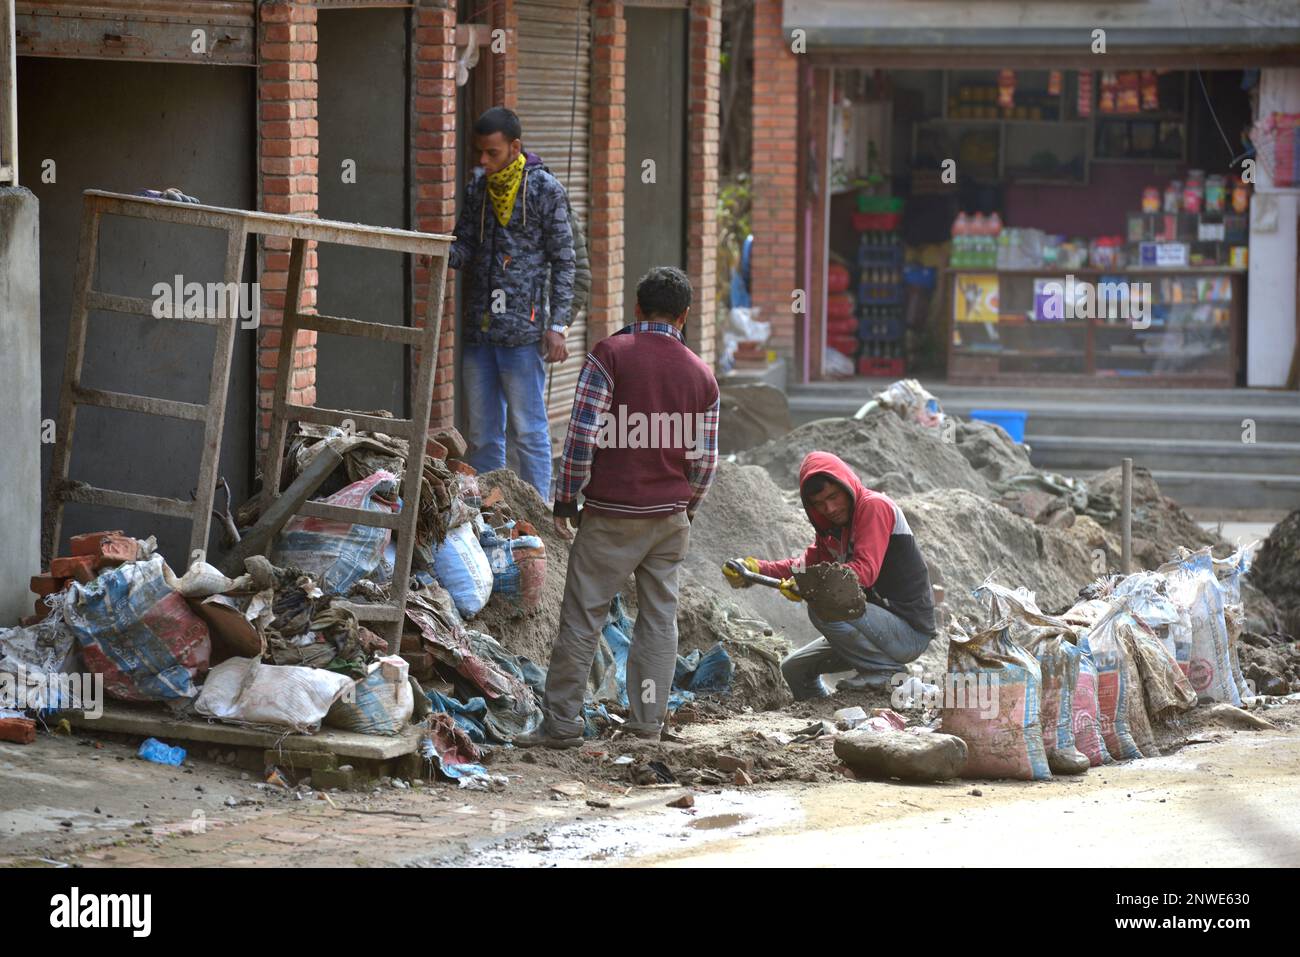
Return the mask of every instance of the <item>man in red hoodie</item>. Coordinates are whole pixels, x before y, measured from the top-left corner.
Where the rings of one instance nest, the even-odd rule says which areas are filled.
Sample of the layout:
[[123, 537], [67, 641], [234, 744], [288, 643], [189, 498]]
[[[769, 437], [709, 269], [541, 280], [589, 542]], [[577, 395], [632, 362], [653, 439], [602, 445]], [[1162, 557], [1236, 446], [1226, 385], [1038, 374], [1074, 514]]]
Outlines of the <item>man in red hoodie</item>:
[[[799, 557], [776, 561], [761, 561], [751, 557], [738, 560], [752, 572], [782, 579], [781, 593], [791, 600], [800, 601], [791, 576], [793, 571], [824, 562], [844, 563], [854, 570], [866, 594], [867, 608], [860, 618], [845, 622], [824, 622], [809, 608], [810, 623], [824, 636], [800, 648], [782, 661], [782, 672], [796, 700], [820, 697], [830, 693], [820, 676], [855, 669], [859, 675], [840, 684], [852, 688], [887, 688], [891, 678], [923, 653], [936, 631], [929, 571], [900, 507], [887, 496], [866, 488], [847, 464], [829, 452], [813, 451], [804, 458], [799, 473], [801, 499], [816, 533], [814, 543]], [[725, 565], [723, 570], [733, 587], [744, 587], [749, 583]]]

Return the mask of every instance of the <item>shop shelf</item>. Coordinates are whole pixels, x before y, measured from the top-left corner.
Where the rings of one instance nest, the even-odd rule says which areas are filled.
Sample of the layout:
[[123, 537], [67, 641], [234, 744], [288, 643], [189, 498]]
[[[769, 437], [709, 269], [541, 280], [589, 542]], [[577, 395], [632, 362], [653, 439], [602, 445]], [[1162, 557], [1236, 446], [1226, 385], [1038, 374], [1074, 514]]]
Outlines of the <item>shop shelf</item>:
[[857, 362], [858, 376], [869, 377], [888, 377], [895, 378], [903, 376], [905, 372], [905, 360], [900, 358], [887, 359], [882, 358], [860, 357]]
[[901, 319], [893, 318], [886, 319], [874, 318], [859, 320], [857, 334], [859, 339], [865, 342], [890, 342], [900, 340], [905, 333], [905, 325]]

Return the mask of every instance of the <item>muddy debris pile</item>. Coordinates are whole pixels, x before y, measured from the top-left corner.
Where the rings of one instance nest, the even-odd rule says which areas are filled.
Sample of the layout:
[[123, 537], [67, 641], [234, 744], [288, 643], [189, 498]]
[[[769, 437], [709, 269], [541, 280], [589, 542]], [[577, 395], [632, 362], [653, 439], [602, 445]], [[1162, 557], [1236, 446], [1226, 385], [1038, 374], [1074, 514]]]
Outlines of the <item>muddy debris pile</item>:
[[958, 419], [954, 417], [956, 449], [980, 475], [990, 482], [997, 483], [1034, 471], [1026, 446], [1014, 441], [1002, 427], [992, 423], [971, 419]]
[[1296, 509], [1276, 525], [1257, 553], [1250, 575], [1251, 580], [1274, 604], [1281, 617], [1281, 630], [1295, 636], [1300, 636], [1300, 509]]
[[751, 707], [755, 710], [775, 710], [789, 703], [791, 696], [780, 671], [780, 662], [792, 649], [789, 641], [778, 633], [765, 620], [746, 614], [738, 604], [712, 588], [689, 581], [681, 590], [678, 612], [679, 654], [685, 656], [694, 651], [706, 652], [714, 643], [721, 643], [731, 658], [735, 668], [730, 691], [723, 701], [735, 708]]
[[[1215, 547], [1217, 555], [1225, 555], [1232, 550], [1230, 545], [1204, 529], [1172, 499], [1163, 495], [1148, 469], [1137, 466], [1133, 468], [1132, 551], [1135, 564], [1146, 569], [1154, 569], [1171, 558], [1180, 547], [1192, 550], [1208, 545]], [[1122, 469], [1118, 466], [1089, 477], [1087, 481], [1090, 511], [1104, 529], [1118, 537], [1121, 533]]]
[[537, 612], [524, 617], [517, 617], [507, 605], [489, 600], [476, 619], [476, 627], [490, 634], [513, 654], [525, 656], [544, 666], [549, 662], [551, 647], [557, 631], [567, 569], [568, 544], [554, 529], [551, 512], [536, 489], [508, 468], [478, 474], [480, 492], [485, 496], [498, 489], [516, 519], [528, 522], [542, 540], [546, 551], [546, 575]]
[[860, 421], [848, 418], [823, 419], [800, 426], [784, 436], [738, 455], [739, 462], [765, 467], [781, 488], [797, 489], [799, 464], [810, 451], [831, 451], [847, 463], [868, 487], [894, 497], [940, 489], [964, 489], [988, 498], [993, 494], [987, 479], [963, 456], [955, 442], [946, 440], [944, 429], [925, 429], [883, 409], [872, 412]]

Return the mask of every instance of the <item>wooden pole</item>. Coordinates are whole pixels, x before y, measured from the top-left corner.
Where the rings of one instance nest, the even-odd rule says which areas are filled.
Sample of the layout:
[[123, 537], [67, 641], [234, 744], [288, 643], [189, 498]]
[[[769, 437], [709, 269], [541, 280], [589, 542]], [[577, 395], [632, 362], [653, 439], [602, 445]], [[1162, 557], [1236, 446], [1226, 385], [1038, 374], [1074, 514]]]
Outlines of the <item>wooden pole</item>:
[[1132, 572], [1132, 479], [1133, 459], [1127, 457], [1122, 460], [1122, 543], [1121, 570], [1126, 576]]

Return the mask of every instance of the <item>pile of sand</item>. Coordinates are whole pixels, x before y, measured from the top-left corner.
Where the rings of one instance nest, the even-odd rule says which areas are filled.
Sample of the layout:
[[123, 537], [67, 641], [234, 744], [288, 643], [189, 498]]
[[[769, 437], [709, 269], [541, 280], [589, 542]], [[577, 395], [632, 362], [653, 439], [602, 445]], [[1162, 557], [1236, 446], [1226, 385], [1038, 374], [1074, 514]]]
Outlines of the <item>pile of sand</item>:
[[692, 525], [689, 552], [681, 573], [683, 582], [692, 582], [722, 592], [725, 597], [736, 601], [748, 615], [768, 621], [777, 632], [785, 633], [795, 647], [815, 638], [802, 607], [791, 603], [774, 590], [757, 586], [740, 590], [729, 588], [720, 568], [730, 558], [752, 556], [762, 559], [779, 559], [801, 554], [812, 543], [813, 530], [794, 491], [782, 491], [763, 468], [721, 461], [716, 478]]
[[777, 439], [738, 455], [741, 462], [765, 467], [782, 488], [797, 489], [798, 469], [806, 453], [817, 450], [831, 451], [844, 460], [868, 487], [895, 497], [938, 489], [964, 489], [986, 497], [993, 495], [988, 483], [959, 450], [957, 442], [944, 439], [952, 430], [928, 429], [903, 420], [888, 410], [877, 410], [860, 421], [849, 418], [824, 419], [808, 423]]
[[1281, 629], [1293, 636], [1300, 637], [1300, 510], [1295, 510], [1275, 526], [1256, 554], [1248, 577], [1250, 582], [1262, 591], [1276, 606], [1281, 618]]

